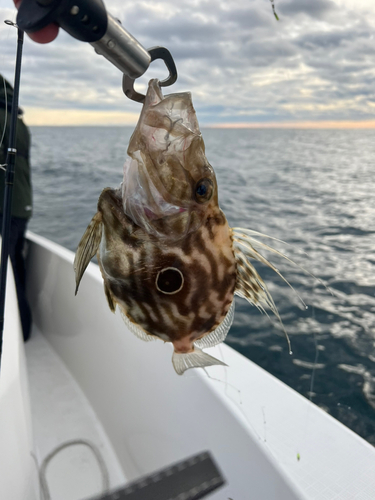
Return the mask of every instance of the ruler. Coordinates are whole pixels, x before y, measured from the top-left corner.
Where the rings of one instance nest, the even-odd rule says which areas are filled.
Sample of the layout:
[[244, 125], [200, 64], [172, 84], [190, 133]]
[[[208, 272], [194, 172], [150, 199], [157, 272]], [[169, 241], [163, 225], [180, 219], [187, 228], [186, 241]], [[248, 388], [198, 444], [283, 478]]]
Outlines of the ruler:
[[198, 500], [225, 484], [225, 480], [214, 462], [209, 452], [203, 452], [130, 483], [123, 487], [112, 492], [103, 495], [91, 500]]

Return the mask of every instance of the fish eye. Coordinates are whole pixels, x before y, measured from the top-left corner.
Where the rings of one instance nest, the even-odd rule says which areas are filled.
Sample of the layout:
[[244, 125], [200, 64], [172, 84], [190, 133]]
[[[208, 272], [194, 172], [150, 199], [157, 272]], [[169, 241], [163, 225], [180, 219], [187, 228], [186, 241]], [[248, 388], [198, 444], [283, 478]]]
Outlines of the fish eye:
[[197, 183], [195, 191], [195, 196], [196, 200], [200, 203], [204, 203], [210, 200], [213, 194], [213, 184], [211, 180], [207, 178], [203, 178]]

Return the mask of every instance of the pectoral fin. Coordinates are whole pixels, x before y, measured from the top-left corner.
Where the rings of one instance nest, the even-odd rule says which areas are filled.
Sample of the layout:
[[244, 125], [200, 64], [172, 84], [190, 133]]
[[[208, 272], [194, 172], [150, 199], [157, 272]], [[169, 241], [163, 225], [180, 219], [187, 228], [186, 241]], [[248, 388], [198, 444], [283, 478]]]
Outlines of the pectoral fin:
[[74, 261], [74, 267], [76, 279], [76, 287], [75, 294], [77, 294], [78, 288], [82, 277], [91, 259], [96, 253], [100, 243], [102, 235], [102, 214], [98, 211], [90, 222], [78, 246]]
[[182, 375], [185, 371], [191, 368], [199, 367], [203, 368], [208, 366], [219, 365], [227, 366], [225, 363], [209, 355], [195, 346], [193, 351], [188, 353], [178, 353], [174, 351], [172, 358], [172, 362], [175, 370], [178, 375]]
[[104, 287], [105, 293], [109, 307], [112, 312], [115, 312], [116, 308], [116, 303], [113, 299], [112, 295], [108, 287], [104, 281]]

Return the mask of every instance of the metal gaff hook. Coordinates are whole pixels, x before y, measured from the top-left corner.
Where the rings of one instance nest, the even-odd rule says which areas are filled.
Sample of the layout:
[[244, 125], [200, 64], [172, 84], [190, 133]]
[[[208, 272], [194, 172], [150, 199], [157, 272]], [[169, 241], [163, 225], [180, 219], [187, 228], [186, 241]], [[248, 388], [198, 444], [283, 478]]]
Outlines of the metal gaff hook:
[[[162, 87], [171, 86], [177, 79], [177, 71], [175, 63], [171, 54], [167, 48], [161, 47], [154, 47], [148, 50], [151, 57], [151, 62], [157, 59], [162, 59], [164, 62], [169, 72], [169, 76], [164, 80], [160, 81], [159, 84]], [[134, 85], [135, 79], [132, 78], [125, 74], [123, 76], [123, 84], [122, 82], [123, 91], [128, 98], [138, 102], [143, 103], [145, 99], [145, 95], [139, 93], [134, 89]]]

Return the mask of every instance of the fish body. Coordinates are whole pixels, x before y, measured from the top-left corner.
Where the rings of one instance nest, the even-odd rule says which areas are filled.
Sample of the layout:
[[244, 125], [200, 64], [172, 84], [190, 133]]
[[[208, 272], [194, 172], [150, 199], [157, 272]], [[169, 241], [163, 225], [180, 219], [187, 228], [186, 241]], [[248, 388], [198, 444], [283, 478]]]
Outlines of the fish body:
[[178, 240], [168, 244], [159, 242], [156, 237], [140, 237], [139, 228], [123, 212], [121, 190], [105, 189], [99, 198], [98, 210], [102, 215], [103, 232], [99, 250], [99, 263], [107, 290], [129, 318], [146, 332], [173, 343], [177, 352], [190, 352], [193, 348], [193, 342], [214, 329], [221, 323], [228, 312], [232, 302], [236, 281], [236, 265], [231, 242], [229, 227], [224, 216], [220, 211], [207, 217], [201, 227]]
[[144, 340], [160, 339], [173, 343], [174, 351], [172, 362], [177, 373], [182, 374], [186, 369], [224, 363], [203, 352], [202, 348], [216, 345], [224, 340], [233, 320], [234, 308], [234, 293], [240, 295], [259, 307], [262, 302], [273, 307], [273, 303], [265, 285], [249, 261], [251, 257], [271, 265], [258, 254], [244, 230], [232, 230], [219, 206], [215, 172], [205, 156], [205, 148], [189, 93], [173, 94], [163, 97], [157, 80], [151, 80], [140, 118], [129, 144], [128, 153], [129, 157], [125, 164], [123, 182], [118, 189], [106, 188], [100, 195], [97, 212], [90, 223], [78, 247], [75, 262], [77, 290], [83, 274], [90, 260], [96, 253], [104, 282], [105, 293], [112, 312], [118, 305], [129, 330]]

